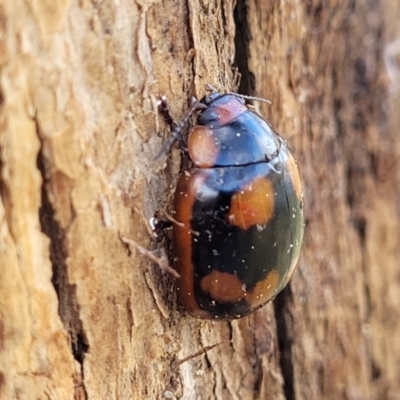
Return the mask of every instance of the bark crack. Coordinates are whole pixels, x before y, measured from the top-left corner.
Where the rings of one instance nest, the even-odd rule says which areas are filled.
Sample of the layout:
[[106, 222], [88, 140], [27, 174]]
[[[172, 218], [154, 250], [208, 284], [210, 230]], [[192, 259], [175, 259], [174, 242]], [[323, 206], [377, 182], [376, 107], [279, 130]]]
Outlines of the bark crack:
[[[7, 186], [6, 180], [3, 174], [3, 169], [5, 168], [4, 164], [2, 144], [0, 140], [0, 199], [3, 203], [3, 207], [5, 215], [4, 217], [5, 221], [8, 225], [8, 229], [11, 237], [13, 241], [15, 241], [14, 234], [11, 229], [11, 225], [9, 223], [10, 220], [9, 211], [12, 208], [8, 205], [9, 201], [9, 190]], [[4, 108], [3, 107], [4, 100], [2, 92], [0, 90], [0, 116], [2, 116]], [[0, 137], [1, 139], [1, 134]]]
[[277, 326], [278, 338], [278, 344], [280, 356], [279, 362], [284, 383], [284, 391], [286, 400], [295, 400], [296, 398], [294, 384], [294, 369], [292, 360], [293, 358], [292, 352], [294, 331], [293, 326], [293, 317], [289, 311], [289, 306], [292, 301], [292, 292], [289, 283], [273, 302]]
[[235, 57], [233, 66], [237, 68], [241, 77], [238, 92], [245, 95], [254, 96], [255, 92], [255, 77], [249, 68], [250, 48], [251, 34], [247, 22], [247, 16], [248, 12], [246, 0], [238, 0], [234, 12], [234, 21], [236, 28], [234, 43], [235, 43]]
[[74, 377], [75, 383], [76, 398], [84, 399], [88, 398], [84, 385], [84, 371], [83, 364], [85, 354], [89, 351], [89, 346], [80, 316], [80, 308], [76, 299], [76, 286], [69, 283], [67, 273], [67, 265], [66, 260], [68, 255], [65, 244], [66, 242], [66, 232], [60, 225], [56, 218], [53, 206], [49, 198], [47, 185], [50, 181], [48, 163], [43, 151], [44, 145], [44, 141], [39, 135], [40, 130], [37, 120], [35, 120], [39, 139], [41, 143], [41, 147], [38, 153], [37, 160], [37, 166], [42, 176], [41, 199], [41, 205], [39, 211], [39, 218], [42, 232], [50, 239], [50, 258], [52, 265], [52, 282], [58, 298], [58, 313], [68, 334], [70, 341], [71, 351], [75, 360], [80, 364], [80, 372]]

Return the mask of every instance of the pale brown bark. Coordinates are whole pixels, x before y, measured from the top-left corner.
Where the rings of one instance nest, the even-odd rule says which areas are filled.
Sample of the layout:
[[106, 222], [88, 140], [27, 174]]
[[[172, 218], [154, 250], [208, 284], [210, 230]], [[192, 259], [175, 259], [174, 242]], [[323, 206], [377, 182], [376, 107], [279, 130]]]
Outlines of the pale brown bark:
[[[399, 94], [383, 66], [384, 46], [399, 36], [400, 5], [395, 2], [357, 0], [315, 2], [239, 0], [234, 13], [235, 1], [122, 1], [118, 2], [6, 0], [0, 3], [0, 399], [163, 399], [398, 399], [400, 391], [400, 374], [399, 181], [400, 147]], [[246, 318], [228, 323], [201, 321], [188, 317], [177, 303], [174, 280], [135, 249], [129, 249], [120, 237], [127, 237], [159, 255], [168, 251], [166, 244], [151, 239], [146, 220], [161, 208], [170, 211], [172, 193], [180, 168], [180, 151], [175, 147], [167, 159], [152, 161], [163, 143], [158, 133], [165, 129], [154, 108], [156, 95], [167, 95], [172, 113], [178, 120], [187, 109], [190, 95], [203, 96], [205, 82], [225, 91], [235, 89], [234, 61], [242, 74], [241, 91], [272, 99], [273, 106], [256, 105], [291, 145], [304, 179], [306, 231], [303, 255], [289, 287], [274, 302]], [[220, 342], [202, 355], [198, 352]]]

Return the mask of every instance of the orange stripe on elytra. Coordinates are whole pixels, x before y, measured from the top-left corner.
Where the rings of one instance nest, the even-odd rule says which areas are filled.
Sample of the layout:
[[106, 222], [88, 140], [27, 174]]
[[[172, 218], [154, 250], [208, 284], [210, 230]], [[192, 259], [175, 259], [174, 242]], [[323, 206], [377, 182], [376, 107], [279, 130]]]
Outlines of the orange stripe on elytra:
[[294, 190], [298, 199], [302, 199], [302, 185], [297, 165], [292, 155], [289, 152], [288, 157], [288, 162], [287, 164], [291, 180], [293, 187]]
[[191, 221], [193, 209], [193, 205], [196, 199], [196, 195], [199, 189], [204, 184], [204, 176], [194, 173], [185, 173], [180, 178], [176, 190], [174, 205], [175, 215], [175, 219], [183, 225], [174, 224], [173, 229], [174, 267], [181, 276], [177, 281], [178, 285], [179, 295], [184, 304], [187, 311], [196, 316], [205, 318], [209, 318], [208, 312], [200, 310], [194, 295], [194, 267], [192, 264], [192, 246], [193, 234], [191, 228]]

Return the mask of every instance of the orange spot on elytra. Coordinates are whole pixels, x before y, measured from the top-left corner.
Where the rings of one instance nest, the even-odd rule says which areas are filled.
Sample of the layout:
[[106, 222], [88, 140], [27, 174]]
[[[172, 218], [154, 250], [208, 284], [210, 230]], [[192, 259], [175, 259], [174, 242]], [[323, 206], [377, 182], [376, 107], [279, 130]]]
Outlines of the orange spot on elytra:
[[258, 177], [246, 186], [232, 196], [228, 217], [228, 222], [233, 225], [245, 230], [257, 224], [265, 224], [269, 221], [273, 214], [274, 208], [274, 189], [271, 181], [263, 177]]
[[272, 298], [276, 292], [280, 283], [280, 278], [279, 274], [277, 270], [274, 269], [270, 271], [265, 279], [257, 283], [254, 289], [249, 293], [248, 302], [254, 307], [260, 306], [264, 304]]
[[204, 168], [210, 167], [214, 166], [219, 152], [219, 148], [218, 143], [212, 129], [207, 128], [202, 126], [195, 126], [191, 131], [188, 141], [188, 149], [190, 157], [194, 164], [199, 167]]
[[278, 271], [274, 269], [270, 271], [266, 278], [256, 284], [256, 285], [253, 289], [248, 291], [245, 284], [235, 275], [230, 273], [213, 270], [201, 280], [201, 289], [209, 294], [214, 300], [222, 302], [229, 302], [234, 303], [244, 299], [253, 309], [268, 302], [275, 294], [280, 284], [280, 277]]
[[225, 302], [235, 302], [239, 301], [245, 297], [247, 293], [245, 287], [241, 281], [236, 275], [225, 272], [221, 272], [214, 269], [210, 274], [206, 275], [201, 281], [201, 287], [204, 292], [208, 292], [212, 298], [218, 301]]

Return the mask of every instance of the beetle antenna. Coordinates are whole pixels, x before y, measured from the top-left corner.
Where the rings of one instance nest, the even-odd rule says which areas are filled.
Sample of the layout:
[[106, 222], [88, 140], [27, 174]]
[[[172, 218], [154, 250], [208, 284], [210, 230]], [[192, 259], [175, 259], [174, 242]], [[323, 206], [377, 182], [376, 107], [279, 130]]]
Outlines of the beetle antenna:
[[171, 116], [170, 116], [165, 96], [161, 96], [157, 102], [157, 107], [165, 122], [165, 123], [169, 125], [171, 129], [171, 133], [170, 135], [163, 145], [161, 149], [155, 158], [154, 161], [158, 160], [162, 155], [168, 152], [172, 145], [178, 138], [187, 122], [194, 112], [205, 108], [206, 106], [198, 101], [195, 97], [192, 97], [192, 103], [190, 108], [182, 119], [178, 124], [174, 122]]
[[207, 83], [205, 86], [205, 90], [213, 93], [216, 93], [217, 91], [211, 84]]
[[251, 96], [239, 94], [237, 93], [230, 92], [226, 93], [237, 97], [239, 97], [248, 100], [252, 100], [264, 102], [269, 104], [273, 104], [272, 103], [270, 100], [262, 98]]

